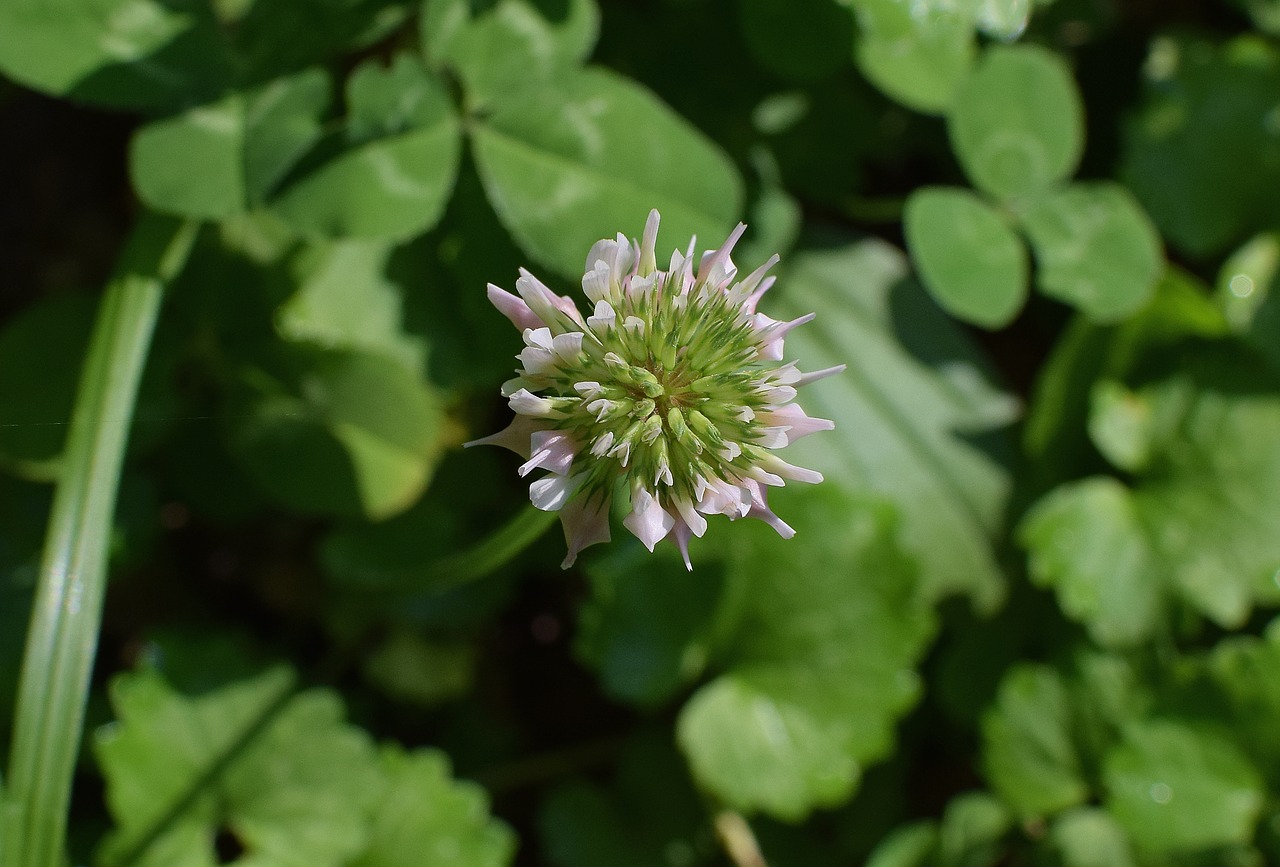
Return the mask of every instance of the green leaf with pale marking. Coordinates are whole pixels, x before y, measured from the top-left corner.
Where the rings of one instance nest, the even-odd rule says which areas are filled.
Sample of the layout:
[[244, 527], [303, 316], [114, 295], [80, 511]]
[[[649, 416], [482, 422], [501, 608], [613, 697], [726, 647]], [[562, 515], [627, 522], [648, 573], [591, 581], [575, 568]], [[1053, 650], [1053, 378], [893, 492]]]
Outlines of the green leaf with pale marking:
[[386, 356], [350, 350], [313, 350], [299, 357], [301, 368], [292, 382], [271, 381], [258, 376], [247, 376], [228, 424], [233, 453], [265, 493], [285, 506], [307, 514], [363, 515], [374, 519], [387, 518], [409, 507], [421, 495], [439, 458], [442, 412], [438, 395], [415, 374]]
[[49, 94], [111, 107], [144, 110], [171, 110], [215, 96], [232, 78], [232, 60], [209, 3], [153, 0], [8, 0], [0, 5], [0, 72], [20, 83]]
[[1115, 322], [1137, 312], [1150, 301], [1164, 264], [1159, 236], [1143, 209], [1122, 186], [1106, 184], [1075, 184], [1038, 200], [1023, 217], [1023, 225], [1037, 257], [1036, 284], [1042, 293], [1074, 305], [1098, 322]]
[[130, 174], [140, 197], [155, 210], [199, 218], [218, 218], [234, 215], [263, 200], [289, 169], [321, 135], [321, 117], [329, 102], [329, 77], [323, 70], [313, 69], [271, 82], [248, 92], [233, 92], [219, 100], [140, 127], [130, 144]]
[[461, 77], [469, 97], [476, 105], [485, 104], [506, 92], [526, 85], [532, 80], [548, 80], [573, 69], [588, 57], [599, 34], [600, 12], [596, 0], [564, 0], [558, 4], [534, 0], [499, 0], [481, 5], [467, 0], [434, 0], [426, 6], [421, 19], [423, 51], [432, 67], [449, 67]]
[[1006, 805], [1022, 818], [1043, 817], [1083, 802], [1090, 793], [1073, 740], [1072, 699], [1060, 675], [1048, 666], [1028, 666], [1015, 667], [1002, 681], [995, 704], [982, 719], [983, 759], [987, 779]]
[[469, 867], [505, 867], [513, 862], [516, 846], [515, 836], [507, 826], [489, 817], [487, 796], [477, 784], [452, 780], [448, 759], [437, 750], [404, 751], [397, 747], [386, 747], [381, 754], [381, 768], [386, 780], [383, 796], [375, 803], [368, 846], [360, 856], [346, 863], [344, 867]]
[[106, 800], [117, 826], [99, 851], [102, 864], [144, 867], [204, 867], [224, 862], [213, 849], [219, 830], [234, 837], [245, 852], [231, 864], [242, 867], [342, 867], [367, 844], [370, 811], [383, 786], [373, 746], [366, 734], [343, 723], [341, 702], [333, 692], [316, 690], [291, 696], [293, 679], [286, 670], [276, 669], [196, 697], [186, 697], [174, 691], [153, 671], [117, 677], [110, 692], [119, 721], [97, 731], [94, 746], [107, 786]]
[[474, 125], [472, 133], [475, 160], [492, 206], [519, 244], [535, 259], [565, 274], [581, 274], [585, 253], [596, 240], [621, 232], [638, 235], [651, 208], [661, 211], [663, 238], [687, 238], [695, 235], [710, 247], [726, 236], [742, 209], [743, 183], [728, 156], [644, 88], [615, 74], [598, 69], [584, 71], [529, 90], [515, 91], [494, 102], [492, 115]]
[[899, 507], [902, 544], [919, 563], [924, 591], [934, 599], [955, 592], [969, 595], [981, 609], [991, 610], [1003, 596], [1004, 580], [993, 551], [993, 539], [1000, 533], [1009, 489], [1012, 448], [1004, 429], [1016, 414], [1016, 405], [995, 383], [976, 345], [909, 277], [903, 254], [885, 243], [868, 241], [797, 254], [761, 309], [780, 320], [815, 311], [818, 319], [787, 336], [787, 356], [802, 359], [805, 371], [847, 363], [847, 371], [805, 390], [802, 402], [809, 414], [834, 419], [835, 431], [805, 438], [789, 448], [788, 461], [820, 469], [830, 485], [874, 491]]
[[1222, 731], [1165, 719], [1157, 719], [1129, 726], [1123, 743], [1107, 756], [1103, 769], [1107, 808], [1141, 851], [1157, 856], [1183, 851], [1250, 842], [1265, 799], [1264, 783], [1253, 766]]
[[855, 4], [860, 33], [855, 43], [855, 58], [863, 74], [891, 98], [914, 110], [931, 113], [942, 113], [955, 101], [960, 83], [968, 76], [976, 53], [976, 48], [971, 19], [952, 4], [933, 2], [911, 6], [891, 0], [861, 0]]
[[894, 722], [919, 696], [919, 684], [911, 669], [932, 634], [932, 613], [916, 593], [913, 567], [897, 546], [888, 509], [843, 497], [836, 490], [819, 488], [772, 498], [771, 505], [813, 538], [803, 545], [783, 540], [762, 523], [736, 532], [727, 565], [737, 604], [731, 638], [720, 659], [724, 673], [696, 693], [680, 713], [677, 738], [699, 783], [727, 805], [742, 811], [762, 811], [791, 822], [817, 808], [841, 803], [853, 793], [865, 765], [886, 756], [892, 747]]
[[975, 187], [1003, 201], [1037, 193], [1072, 176], [1079, 162], [1084, 144], [1083, 104], [1069, 69], [1059, 56], [1045, 49], [1029, 46], [995, 47], [988, 49], [974, 73], [962, 85], [947, 114], [948, 130], [954, 152]]
[[367, 61], [349, 78], [347, 97], [349, 115], [345, 131], [323, 141], [293, 174], [272, 204], [277, 213], [299, 231], [312, 236], [344, 236], [401, 240], [419, 234], [437, 223], [452, 191], [460, 155], [460, 126], [441, 83], [414, 58], [401, 54], [385, 69], [375, 60]]
[[327, 347], [370, 350], [394, 358], [410, 371], [424, 371], [428, 348], [424, 337], [406, 332], [404, 288], [387, 274], [395, 248], [386, 241], [350, 239], [315, 244], [302, 248], [290, 258], [288, 265], [298, 289], [278, 310], [276, 320], [278, 330], [286, 339], [310, 342]]
[[904, 228], [909, 251], [925, 285], [946, 310], [959, 318], [990, 328], [1006, 326], [1017, 314], [1026, 299], [1028, 268], [1026, 248], [1001, 215], [970, 191], [957, 188], [926, 187], [915, 191], [908, 199], [904, 216]]

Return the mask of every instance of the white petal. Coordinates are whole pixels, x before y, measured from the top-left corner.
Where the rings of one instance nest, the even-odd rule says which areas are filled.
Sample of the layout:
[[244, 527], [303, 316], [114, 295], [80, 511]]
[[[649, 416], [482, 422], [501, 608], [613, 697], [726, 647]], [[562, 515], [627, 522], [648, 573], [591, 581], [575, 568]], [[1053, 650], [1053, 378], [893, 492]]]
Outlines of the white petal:
[[808, 416], [798, 404], [793, 403], [774, 408], [761, 414], [762, 420], [769, 425], [786, 427], [786, 445], [812, 433], [834, 429], [835, 425], [833, 421], [827, 419]]
[[693, 504], [687, 498], [675, 498], [673, 502], [682, 521], [695, 536], [702, 537], [706, 531], [708, 525], [705, 517], [697, 511]]
[[660, 504], [656, 497], [641, 486], [636, 486], [632, 495], [633, 511], [623, 520], [624, 526], [643, 542], [651, 552], [659, 541], [666, 537], [674, 525], [674, 519]]
[[657, 235], [660, 221], [660, 213], [654, 208], [648, 215], [642, 237], [638, 270], [638, 274], [647, 275], [656, 269], [656, 256], [655, 252]]
[[508, 449], [527, 459], [530, 455], [530, 445], [532, 435], [541, 429], [542, 423], [522, 415], [517, 415], [508, 426], [501, 431], [491, 435], [464, 443], [464, 448], [480, 445], [494, 445]]
[[762, 468], [785, 479], [815, 484], [823, 481], [823, 475], [817, 471], [793, 465], [772, 454], [767, 454], [761, 462]]
[[553, 475], [537, 480], [530, 485], [530, 500], [535, 507], [544, 511], [557, 511], [567, 503], [583, 480], [584, 474], [580, 473], [570, 477]]
[[577, 444], [570, 435], [562, 431], [548, 430], [534, 433], [531, 437], [531, 458], [517, 470], [522, 478], [535, 468], [542, 467], [558, 475], [566, 475], [577, 453]]
[[521, 388], [510, 396], [509, 405], [512, 410], [522, 415], [543, 418], [555, 417], [560, 414], [554, 409], [554, 404], [549, 399], [532, 394], [527, 389]]
[[616, 311], [606, 300], [598, 300], [593, 315], [587, 319], [588, 327], [597, 333], [601, 333], [610, 329], [614, 326], [616, 319]]
[[829, 376], [841, 373], [848, 367], [844, 364], [840, 364], [835, 366], [807, 373], [803, 373], [797, 383], [798, 386], [804, 386]]

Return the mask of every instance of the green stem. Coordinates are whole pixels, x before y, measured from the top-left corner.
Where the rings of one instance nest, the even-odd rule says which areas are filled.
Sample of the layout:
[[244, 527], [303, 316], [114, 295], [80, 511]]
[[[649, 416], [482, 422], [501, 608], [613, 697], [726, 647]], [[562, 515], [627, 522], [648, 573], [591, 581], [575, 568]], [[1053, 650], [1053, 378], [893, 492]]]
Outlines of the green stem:
[[0, 862], [6, 867], [62, 867], [69, 801], [101, 619], [109, 543], [120, 472], [139, 383], [165, 287], [183, 268], [198, 229], [196, 224], [145, 214], [135, 229], [103, 297], [82, 373], [51, 513], [17, 695], [7, 797], [7, 826], [0, 830]]

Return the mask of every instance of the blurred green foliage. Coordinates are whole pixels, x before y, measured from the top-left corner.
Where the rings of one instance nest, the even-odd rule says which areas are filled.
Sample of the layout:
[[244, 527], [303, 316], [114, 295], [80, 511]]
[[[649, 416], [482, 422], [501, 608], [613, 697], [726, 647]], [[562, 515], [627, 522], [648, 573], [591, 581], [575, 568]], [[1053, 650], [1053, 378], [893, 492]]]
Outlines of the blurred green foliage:
[[[139, 400], [113, 546], [114, 568], [70, 833], [73, 862], [104, 865], [685, 867], [734, 864], [725, 811], [743, 816], [772, 867], [1245, 866], [1280, 862], [1280, 628], [1267, 624], [1280, 600], [1280, 78], [1280, 5], [1270, 0], [870, 0], [597, 2], [593, 0], [6, 0], [0, 7], [0, 90], [6, 196], [0, 254], [0, 732], [6, 734], [40, 542], [100, 281], [133, 216], [145, 209], [204, 221], [196, 247], [163, 312]], [[566, 574], [550, 519], [529, 510], [511, 455], [459, 446], [506, 423], [498, 391], [520, 341], [484, 298], [486, 282], [510, 287], [522, 264], [570, 295], [594, 240], [639, 232], [650, 207], [663, 212], [662, 249], [715, 246], [740, 218], [751, 224], [738, 258], [748, 270], [780, 252], [780, 280], [761, 308], [778, 320], [818, 313], [787, 345], [807, 369], [849, 365], [809, 391], [805, 409], [838, 425], [791, 450], [828, 481], [773, 500], [799, 534], [785, 542], [763, 526], [721, 525], [693, 544], [692, 575], [669, 549], [650, 556], [630, 536], [589, 552]]]

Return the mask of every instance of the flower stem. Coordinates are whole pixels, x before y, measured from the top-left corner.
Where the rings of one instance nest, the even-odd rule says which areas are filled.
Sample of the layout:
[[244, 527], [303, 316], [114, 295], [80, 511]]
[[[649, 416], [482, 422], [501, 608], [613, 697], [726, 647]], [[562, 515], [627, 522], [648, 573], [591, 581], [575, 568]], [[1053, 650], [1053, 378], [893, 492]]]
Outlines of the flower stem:
[[49, 522], [17, 695], [4, 825], [0, 830], [0, 861], [7, 867], [62, 867], [69, 801], [100, 624], [107, 569], [108, 548], [122, 462], [138, 388], [165, 287], [183, 268], [199, 226], [149, 214], [140, 219], [105, 291], [84, 364]]

